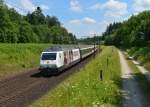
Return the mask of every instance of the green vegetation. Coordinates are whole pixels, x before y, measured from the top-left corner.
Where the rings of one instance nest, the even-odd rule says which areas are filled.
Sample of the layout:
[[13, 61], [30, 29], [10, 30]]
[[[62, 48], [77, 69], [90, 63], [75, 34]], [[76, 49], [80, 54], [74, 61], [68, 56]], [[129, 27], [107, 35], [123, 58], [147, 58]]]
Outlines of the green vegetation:
[[95, 36], [93, 37], [81, 38], [77, 41], [80, 43], [85, 44], [91, 44], [89, 45], [96, 43], [94, 44], [101, 45], [103, 44], [103, 39], [105, 39], [101, 36]]
[[134, 56], [134, 59], [139, 61], [141, 65], [145, 65], [143, 66], [150, 71], [150, 48], [148, 47], [144, 47], [140, 48], [138, 47], [134, 47], [130, 49], [129, 48], [128, 52], [130, 56]]
[[61, 22], [54, 16], [45, 16], [42, 12], [41, 8], [39, 7], [36, 8], [34, 12], [30, 13], [29, 13], [25, 16], [24, 16], [20, 14], [13, 8], [8, 8], [7, 5], [4, 4], [3, 0], [0, 0], [0, 43], [44, 43], [71, 44], [75, 44], [77, 43], [75, 35], [72, 35], [74, 34], [68, 32], [62, 25], [61, 27]]
[[150, 11], [145, 11], [137, 15], [133, 16], [132, 16], [127, 20], [121, 23], [116, 23], [110, 24], [107, 28], [106, 33], [105, 31], [103, 35], [105, 39], [105, 44], [112, 45], [123, 46], [121, 47], [129, 48], [135, 46], [141, 47], [145, 46], [149, 46], [150, 44], [150, 28], [149, 30], [150, 26], [150, 19], [149, 21], [150, 15]]
[[0, 44], [0, 76], [3, 76], [9, 74], [21, 72], [24, 70], [25, 70], [29, 68], [37, 67], [39, 64], [39, 58], [42, 50], [50, 46], [53, 46], [49, 44]]
[[[139, 86], [146, 97], [145, 96], [145, 100], [148, 100], [145, 102], [149, 102], [150, 96], [150, 92], [149, 94], [150, 88], [150, 83], [145, 77], [139, 70], [136, 66], [137, 65], [133, 64], [132, 60], [127, 60], [129, 67], [132, 69], [133, 73], [137, 78], [137, 79]], [[126, 57], [127, 59], [127, 56]]]
[[150, 11], [145, 11], [137, 15], [132, 16], [127, 20], [121, 23], [114, 23], [109, 25], [106, 30], [103, 34], [103, 38], [104, 38], [106, 46], [107, 45], [115, 45], [122, 48], [127, 49], [128, 49], [129, 54], [133, 56], [137, 60], [149, 70], [150, 70], [150, 28], [150, 19], [149, 21], [150, 15]]
[[[117, 50], [113, 47], [104, 47], [102, 53], [95, 57], [97, 58], [93, 60], [83, 68], [82, 67], [81, 71], [71, 76], [58, 86], [56, 88], [41, 99], [37, 101], [33, 104], [28, 107], [93, 107], [101, 107], [99, 106], [106, 107], [120, 107], [121, 101], [121, 94], [120, 90], [121, 86], [120, 69], [120, 64]], [[99, 76], [100, 70], [104, 70], [103, 75], [104, 79], [105, 80], [101, 81]], [[109, 59], [108, 62], [108, 67], [107, 64], [107, 58]]]

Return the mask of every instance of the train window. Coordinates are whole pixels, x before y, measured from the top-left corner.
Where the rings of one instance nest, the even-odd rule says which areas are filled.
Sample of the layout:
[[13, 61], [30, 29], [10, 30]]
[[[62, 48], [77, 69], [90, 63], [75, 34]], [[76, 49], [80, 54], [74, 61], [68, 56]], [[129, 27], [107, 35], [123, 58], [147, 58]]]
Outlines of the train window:
[[42, 58], [42, 60], [56, 60], [56, 53], [43, 53]]
[[92, 48], [87, 49], [81, 50], [81, 54], [84, 55], [82, 54], [86, 54], [92, 51]]

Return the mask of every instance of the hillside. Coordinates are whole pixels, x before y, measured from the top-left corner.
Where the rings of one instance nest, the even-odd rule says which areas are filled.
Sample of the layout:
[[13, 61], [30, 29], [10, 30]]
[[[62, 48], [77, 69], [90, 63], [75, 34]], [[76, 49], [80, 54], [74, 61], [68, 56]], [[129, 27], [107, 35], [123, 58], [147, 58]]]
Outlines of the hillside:
[[68, 32], [66, 28], [63, 27], [61, 23], [56, 16], [48, 16], [50, 15], [45, 16], [41, 8], [39, 7], [37, 7], [31, 14], [30, 12], [26, 15], [22, 15], [19, 13], [13, 8], [8, 8], [8, 6], [4, 4], [3, 0], [1, 0], [0, 3], [0, 43], [45, 43], [64, 44], [75, 44], [76, 42], [76, 37], [72, 33]]
[[121, 23], [114, 23], [109, 25], [106, 30], [103, 34], [103, 37], [105, 41], [106, 46], [107, 45], [113, 45], [117, 46], [121, 48], [128, 49], [129, 54], [135, 58], [137, 60], [149, 70], [150, 70], [150, 28], [150, 11], [145, 11], [141, 13], [140, 14], [131, 16], [129, 19]]
[[140, 14], [131, 16], [129, 19], [121, 23], [114, 23], [109, 25], [103, 35], [105, 39], [105, 44], [112, 45], [120, 46], [122, 47], [129, 48], [135, 46], [141, 47], [148, 46], [150, 45], [150, 27], [150, 11], [145, 11], [141, 13]]
[[42, 50], [50, 46], [53, 46], [50, 44], [0, 44], [0, 76], [21, 72], [24, 72], [22, 71], [30, 68], [37, 67], [38, 67], [39, 63], [39, 61], [40, 55]]

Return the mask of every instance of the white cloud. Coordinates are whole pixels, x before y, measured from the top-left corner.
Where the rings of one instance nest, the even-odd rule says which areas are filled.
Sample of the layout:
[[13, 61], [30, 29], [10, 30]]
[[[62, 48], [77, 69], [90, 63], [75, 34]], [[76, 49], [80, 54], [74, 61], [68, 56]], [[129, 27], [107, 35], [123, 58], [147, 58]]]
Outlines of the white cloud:
[[69, 23], [72, 24], [77, 24], [75, 25], [81, 24], [81, 20], [77, 19], [73, 19], [75, 20], [70, 20]]
[[116, 11], [112, 11], [114, 10], [110, 11], [106, 11], [105, 15], [103, 16], [108, 17], [112, 18], [110, 17], [115, 18], [121, 18], [119, 17], [123, 16], [127, 14], [127, 11], [126, 10]]
[[149, 10], [150, 8], [150, 0], [134, 0], [133, 8], [136, 13], [136, 14], [145, 10]]
[[26, 11], [33, 12], [36, 8], [36, 7], [32, 2], [31, 0], [22, 0], [20, 1], [22, 6]]
[[90, 9], [94, 10], [98, 10], [102, 8], [102, 5], [99, 3], [96, 4], [90, 7]]
[[109, 0], [109, 1], [104, 4], [103, 3], [103, 8], [109, 10], [115, 10], [120, 11], [118, 10], [123, 10], [127, 9], [127, 3], [115, 0]]
[[[21, 1], [17, 4], [16, 4], [13, 2], [8, 1], [10, 2], [6, 1], [5, 0], [6, 3], [9, 8], [14, 8], [15, 10], [21, 14], [25, 15], [25, 14], [29, 12], [33, 12], [36, 8], [36, 7], [32, 2], [32, 0], [19, 0]], [[42, 4], [39, 6], [43, 9], [41, 10], [47, 10], [50, 8], [46, 5]]]
[[83, 17], [83, 23], [88, 24], [95, 24], [97, 22], [95, 20], [89, 17], [85, 17], [84, 19]]
[[82, 11], [82, 7], [79, 2], [80, 1], [75, 0], [71, 0], [70, 3], [70, 10], [74, 11], [75, 12], [81, 12]]
[[114, 17], [120, 17], [128, 13], [127, 10], [127, 3], [115, 0], [110, 0], [104, 4], [103, 5], [103, 9], [106, 10], [105, 16]]
[[69, 23], [65, 23], [65, 27], [70, 31], [75, 34], [78, 38], [84, 37], [87, 36], [85, 37], [89, 36], [93, 36], [93, 34], [101, 35], [102, 33], [102, 31], [103, 33], [106, 28], [106, 23], [97, 23], [88, 25], [83, 23], [82, 23], [79, 25], [73, 25]]
[[134, 0], [136, 5], [141, 6], [149, 6], [150, 4], [150, 0]]
[[105, 12], [105, 16], [114, 17], [120, 17], [128, 13], [127, 10], [127, 6], [128, 8], [127, 3], [116, 0], [108, 0], [108, 1], [102, 4], [98, 3], [90, 7], [90, 9], [99, 10], [104, 10]]
[[89, 25], [97, 23], [96, 22], [96, 20], [89, 17], [85, 17], [82, 19], [74, 19], [69, 21], [70, 24], [79, 25], [83, 24], [82, 25], [84, 24]]
[[25, 11], [19, 7], [17, 6], [12, 5], [12, 3], [8, 3], [7, 1], [6, 5], [7, 3], [8, 8], [13, 8], [18, 12], [21, 14], [26, 14], [27, 11]]
[[101, 23], [101, 24], [94, 19], [89, 17], [82, 17], [84, 18], [71, 20], [70, 19], [69, 23], [65, 23], [65, 27], [70, 31], [76, 35], [77, 35], [78, 39], [79, 38], [83, 36], [92, 36], [93, 34], [97, 34], [101, 35], [101, 34], [105, 29], [106, 27], [102, 25], [104, 25], [107, 23]]
[[43, 4], [39, 6], [43, 9], [41, 10], [49, 10], [49, 7], [46, 5]]

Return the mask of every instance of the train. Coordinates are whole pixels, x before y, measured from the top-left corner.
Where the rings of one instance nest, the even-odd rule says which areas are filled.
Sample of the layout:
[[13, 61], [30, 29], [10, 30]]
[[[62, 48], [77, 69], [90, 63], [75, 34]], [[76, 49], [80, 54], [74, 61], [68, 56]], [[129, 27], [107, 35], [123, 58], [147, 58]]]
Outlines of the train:
[[41, 54], [40, 61], [40, 65], [39, 70], [42, 72], [46, 72], [54, 74], [58, 74], [59, 72], [63, 71], [68, 68], [78, 63], [89, 56], [90, 55], [97, 51], [97, 49], [95, 45], [83, 45], [81, 46], [56, 46], [50, 47], [44, 50]]

